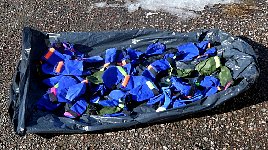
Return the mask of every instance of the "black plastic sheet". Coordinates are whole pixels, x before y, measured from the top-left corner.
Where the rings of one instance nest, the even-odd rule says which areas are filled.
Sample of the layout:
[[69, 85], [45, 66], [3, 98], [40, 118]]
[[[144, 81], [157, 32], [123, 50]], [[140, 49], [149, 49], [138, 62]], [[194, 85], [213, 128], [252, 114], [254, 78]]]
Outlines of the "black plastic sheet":
[[[64, 32], [55, 34], [53, 33], [45, 33], [26, 27], [23, 31], [23, 42], [21, 54], [21, 58], [18, 62], [11, 87], [9, 113], [15, 129], [16, 133], [22, 135], [26, 133], [77, 133], [96, 132], [104, 130], [109, 130], [126, 128], [145, 123], [161, 122], [177, 118], [202, 111], [211, 109], [247, 90], [255, 82], [259, 75], [259, 69], [257, 65], [257, 57], [251, 46], [244, 41], [237, 37], [234, 37], [229, 34], [216, 29], [210, 30], [205, 30], [188, 33], [180, 33], [169, 31], [164, 31], [152, 29], [140, 29], [121, 31], [97, 32]], [[42, 79], [39, 78], [36, 64], [44, 54], [51, 42], [69, 42], [75, 44], [76, 49], [90, 56], [98, 55], [102, 53], [108, 48], [114, 47], [120, 49], [129, 47], [136, 48], [140, 50], [145, 50], [147, 45], [157, 40], [167, 45], [167, 48], [175, 47], [186, 42], [198, 42], [204, 40], [208, 40], [219, 43], [217, 47], [218, 55], [226, 59], [226, 66], [232, 70], [233, 79], [238, 83], [225, 90], [217, 93], [211, 96], [187, 105], [181, 108], [171, 109], [161, 112], [157, 112], [153, 109], [141, 106], [134, 109], [138, 113], [132, 116], [114, 117], [107, 117], [90, 115], [83, 115], [80, 119], [76, 120], [64, 117], [60, 117], [56, 114], [51, 113], [38, 110], [34, 107], [37, 100], [47, 91], [42, 85]]]

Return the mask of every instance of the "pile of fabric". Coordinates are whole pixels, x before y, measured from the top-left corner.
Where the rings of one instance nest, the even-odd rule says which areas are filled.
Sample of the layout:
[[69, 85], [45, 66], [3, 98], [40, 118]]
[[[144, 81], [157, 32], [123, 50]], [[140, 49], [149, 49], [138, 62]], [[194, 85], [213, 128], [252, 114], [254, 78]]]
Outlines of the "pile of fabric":
[[168, 109], [183, 107], [188, 104], [197, 101], [214, 94], [221, 90], [225, 90], [234, 83], [230, 69], [224, 66], [225, 60], [217, 55], [216, 43], [212, 43], [209, 41], [202, 41], [198, 43], [186, 43], [175, 48], [166, 48], [165, 44], [158, 42], [149, 45], [146, 50], [138, 50], [130, 48], [121, 50], [114, 48], [107, 49], [103, 55], [95, 56], [88, 56], [74, 49], [74, 45], [67, 43], [56, 43], [51, 46], [42, 58], [42, 62], [41, 69], [43, 74], [50, 75], [42, 82], [49, 87], [46, 93], [38, 101], [36, 105], [38, 109], [48, 111], [57, 111], [62, 110], [62, 115], [71, 118], [79, 118], [82, 114], [108, 116], [112, 117], [130, 115], [137, 106], [142, 105], [153, 108], [157, 112], [164, 111]]

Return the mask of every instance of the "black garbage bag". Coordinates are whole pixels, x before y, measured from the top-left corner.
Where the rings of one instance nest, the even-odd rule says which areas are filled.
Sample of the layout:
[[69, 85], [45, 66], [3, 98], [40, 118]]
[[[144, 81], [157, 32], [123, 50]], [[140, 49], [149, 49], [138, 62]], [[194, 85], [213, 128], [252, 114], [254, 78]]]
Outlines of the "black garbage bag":
[[[26, 133], [87, 133], [87, 132], [118, 129], [132, 127], [139, 124], [161, 122], [206, 110], [211, 109], [247, 90], [256, 80], [259, 75], [259, 71], [255, 52], [249, 44], [237, 37], [234, 37], [229, 34], [216, 29], [185, 33], [181, 33], [151, 29], [140, 29], [121, 31], [95, 32], [65, 32], [56, 34], [37, 31], [27, 27], [23, 31], [23, 41], [22, 45], [21, 58], [18, 62], [11, 86], [9, 111], [16, 133], [22, 135]], [[109, 48], [125, 49], [130, 47], [144, 52], [150, 43], [156, 43], [158, 41], [165, 44], [167, 49], [171, 49], [183, 44], [191, 42], [196, 43], [203, 41], [211, 41], [217, 49], [217, 57], [225, 60], [225, 66], [222, 70], [230, 69], [234, 83], [226, 89], [201, 99], [178, 108], [172, 108], [162, 111], [156, 111], [156, 109], [145, 105], [136, 105], [129, 114], [121, 116], [116, 116], [90, 115], [85, 114], [75, 119], [73, 119], [63, 116], [61, 112], [54, 111], [53, 114], [49, 111], [40, 110], [35, 107], [37, 102], [47, 90], [42, 81], [49, 76], [44, 75], [40, 75], [40, 60], [44, 55], [52, 43], [59, 42], [69, 42], [74, 44], [74, 46], [81, 54], [89, 56], [102, 55]], [[188, 75], [189, 71], [185, 70], [176, 72], [183, 76]], [[218, 76], [223, 76], [227, 76], [223, 73]], [[201, 63], [196, 69], [200, 69]], [[224, 84], [228, 82], [223, 80]]]

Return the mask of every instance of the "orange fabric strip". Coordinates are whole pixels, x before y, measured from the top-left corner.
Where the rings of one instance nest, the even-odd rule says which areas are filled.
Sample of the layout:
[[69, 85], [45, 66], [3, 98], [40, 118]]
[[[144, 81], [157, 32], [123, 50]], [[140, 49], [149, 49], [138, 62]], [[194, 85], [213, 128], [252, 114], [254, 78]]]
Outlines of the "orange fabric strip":
[[211, 44], [209, 42], [207, 47], [209, 48], [207, 49], [211, 48]]
[[54, 48], [50, 48], [46, 55], [44, 56], [46, 60], [47, 59], [48, 60], [54, 52], [56, 50]]
[[62, 62], [61, 60], [60, 63], [59, 61], [55, 71], [56, 73], [60, 73], [61, 70], [64, 64], [63, 60]]
[[88, 83], [88, 80], [83, 80], [82, 83]]
[[126, 75], [122, 83], [122, 86], [125, 87], [126, 87], [130, 79], [130, 75]]
[[109, 63], [105, 63], [103, 67], [105, 68], [109, 66], [111, 64]]

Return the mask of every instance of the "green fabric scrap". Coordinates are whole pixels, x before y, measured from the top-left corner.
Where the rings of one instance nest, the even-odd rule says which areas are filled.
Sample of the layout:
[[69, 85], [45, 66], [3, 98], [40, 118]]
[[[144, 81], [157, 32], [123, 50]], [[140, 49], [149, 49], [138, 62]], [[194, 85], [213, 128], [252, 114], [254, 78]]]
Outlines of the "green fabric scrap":
[[91, 115], [98, 115], [99, 110], [103, 107], [98, 104], [89, 104], [87, 107], [86, 111], [85, 112], [86, 114]]
[[53, 86], [56, 88], [60, 87], [59, 86], [59, 83], [58, 83]]
[[103, 83], [102, 76], [104, 72], [105, 71], [100, 71], [96, 72], [93, 74], [89, 76], [87, 76], [87, 80], [91, 82], [92, 83], [96, 84], [100, 84]]
[[210, 75], [214, 72], [220, 67], [221, 67], [221, 65], [220, 58], [217, 56], [213, 56], [215, 57], [211, 57], [203, 61], [196, 65], [195, 69], [202, 75]]
[[122, 110], [122, 108], [118, 107], [104, 107], [99, 111], [99, 115], [111, 114], [116, 113]]
[[187, 77], [191, 76], [191, 75], [193, 71], [192, 69], [177, 69], [176, 72], [177, 72], [177, 76], [182, 77]]
[[230, 69], [225, 66], [223, 66], [222, 65], [221, 70], [218, 76], [218, 77], [222, 86], [226, 86], [227, 83], [231, 81], [232, 81], [232, 77]]

